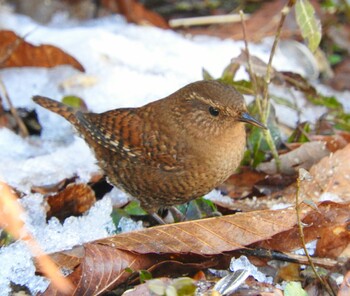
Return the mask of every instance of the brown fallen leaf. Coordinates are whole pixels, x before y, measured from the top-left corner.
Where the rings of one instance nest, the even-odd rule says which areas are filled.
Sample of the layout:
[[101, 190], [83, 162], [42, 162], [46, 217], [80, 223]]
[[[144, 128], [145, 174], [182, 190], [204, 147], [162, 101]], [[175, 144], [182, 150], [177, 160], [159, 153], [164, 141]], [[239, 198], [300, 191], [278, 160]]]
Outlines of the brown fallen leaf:
[[[326, 147], [324, 142], [307, 142], [302, 145], [298, 148], [280, 156], [280, 163], [281, 161], [280, 169], [280, 173], [287, 175], [292, 175], [296, 173], [299, 168], [309, 169], [312, 165], [316, 163], [324, 157], [330, 154]], [[276, 163], [274, 159], [269, 162], [259, 164], [257, 168], [260, 171], [262, 171], [268, 174], [277, 174]]]
[[275, 204], [277, 200], [271, 200], [270, 196], [277, 193], [280, 194], [286, 188], [296, 182], [296, 176], [290, 176], [278, 174], [273, 175], [269, 175], [260, 172], [243, 170], [241, 173], [232, 175], [227, 181], [219, 187], [224, 196], [216, 199], [210, 198], [216, 205], [220, 207], [220, 212], [223, 213], [230, 214], [234, 211], [243, 211], [244, 212], [256, 210], [267, 209], [266, 204], [271, 203]]
[[52, 184], [37, 186], [32, 186], [31, 191], [35, 193], [39, 193], [43, 195], [49, 194], [52, 193], [57, 193], [57, 192], [62, 190], [69, 184], [75, 181], [76, 179], [76, 177], [71, 177], [73, 178], [65, 179], [64, 179], [56, 183]]
[[[193, 253], [203, 255], [210, 255], [238, 249], [258, 241], [267, 239], [280, 232], [285, 231], [294, 226], [296, 222], [295, 209], [286, 209], [279, 211], [274, 211], [270, 210], [250, 212], [193, 221], [161, 226], [133, 232], [132, 236], [128, 233], [123, 234], [97, 241], [100, 244], [108, 245], [117, 248], [142, 254], [151, 253]], [[310, 210], [306, 209], [303, 214], [304, 216]]]
[[[327, 157], [325, 157], [312, 167], [309, 172], [312, 179], [311, 181], [305, 180], [301, 182], [300, 191], [300, 200], [312, 201], [316, 204], [326, 200], [332, 200], [341, 203], [346, 203], [350, 202], [350, 157], [349, 159], [350, 151], [350, 143], [346, 147], [331, 154]], [[291, 203], [295, 203], [296, 186], [293, 185], [288, 187], [285, 191], [278, 194], [284, 196], [279, 200], [282, 202]]]
[[162, 16], [152, 11], [147, 9], [140, 3], [136, 0], [102, 0], [102, 5], [112, 11], [121, 13], [125, 16], [128, 22], [132, 22], [141, 25], [151, 25], [159, 27], [159, 28], [168, 29], [170, 28], [168, 24]]
[[83, 72], [85, 71], [82, 65], [74, 58], [55, 46], [47, 45], [35, 46], [27, 42], [21, 37], [16, 35], [14, 32], [4, 30], [0, 32], [0, 68], [17, 67], [45, 67], [49, 68], [61, 65], [70, 65], [78, 70]]
[[343, 149], [346, 145], [350, 143], [350, 133], [345, 131], [335, 131], [335, 135], [313, 135], [309, 138], [313, 141], [321, 141], [326, 143], [327, 148], [330, 152], [334, 152], [340, 149]]
[[230, 176], [223, 184], [219, 186], [220, 191], [233, 198], [240, 198], [245, 196], [251, 193], [252, 189], [256, 183], [263, 181], [267, 177], [266, 174], [252, 170], [244, 166], [239, 172]]
[[48, 219], [54, 216], [58, 218], [61, 221], [70, 216], [78, 216], [89, 210], [96, 201], [95, 194], [91, 187], [85, 184], [76, 184], [72, 183], [67, 186], [64, 190], [55, 195], [48, 196], [47, 201], [50, 207], [50, 209], [47, 214]]
[[[350, 175], [350, 161], [349, 157], [350, 153], [350, 144], [346, 144], [345, 148], [336, 151], [335, 153], [325, 157], [311, 168], [309, 172], [312, 178], [311, 182], [304, 180], [301, 184], [300, 197], [301, 200], [312, 201], [317, 205], [319, 203], [326, 200], [331, 200], [339, 202], [348, 203], [350, 200], [350, 185], [349, 181]], [[281, 205], [286, 204], [295, 204], [296, 188], [296, 184], [294, 183], [281, 191], [275, 192], [270, 196], [255, 198], [250, 198], [239, 200], [235, 200], [232, 206], [230, 207], [226, 205], [228, 209], [233, 210], [250, 211], [259, 209], [259, 210]]]
[[320, 237], [318, 241], [316, 250], [315, 255], [320, 257], [337, 258], [345, 254], [341, 253], [349, 246], [350, 242], [349, 221], [345, 221], [344, 225], [337, 224], [333, 224], [333, 222], [330, 226], [322, 228], [318, 232]]
[[[330, 123], [324, 120], [320, 119], [319, 124], [322, 120], [322, 125], [327, 123], [326, 130], [322, 130], [323, 127], [317, 131], [321, 134], [313, 135], [309, 133], [308, 137], [311, 142], [324, 142], [328, 151], [332, 152], [336, 152], [337, 150], [345, 148], [346, 145], [350, 143], [350, 133], [346, 131], [334, 130]], [[291, 143], [285, 143], [285, 144], [289, 150], [293, 150], [303, 145], [303, 143], [297, 142]], [[331, 135], [323, 134], [324, 133], [332, 133]]]
[[[69, 259], [69, 252], [64, 252], [64, 255], [54, 255], [55, 260], [59, 266], [68, 265], [70, 269], [75, 266], [74, 271], [68, 277], [75, 285], [75, 295], [87, 294], [92, 295], [98, 294], [111, 289], [125, 281], [131, 274], [125, 271], [126, 266], [133, 270], [150, 269], [156, 265], [161, 266], [162, 261], [170, 261], [186, 264], [190, 263], [193, 269], [197, 261], [199, 268], [203, 268], [203, 262], [207, 261], [206, 267], [212, 267], [218, 265], [217, 256], [222, 256], [223, 252], [230, 252], [242, 248], [255, 242], [268, 239], [279, 233], [286, 231], [294, 226], [297, 222], [294, 208], [285, 210], [275, 211], [268, 210], [245, 213], [181, 223], [161, 226], [118, 235], [83, 245], [83, 255], [72, 254], [72, 263]], [[301, 216], [308, 215], [315, 210], [305, 206]], [[44, 295], [54, 295], [57, 291], [51, 285]], [[64, 265], [56, 261], [62, 258]], [[76, 261], [80, 259], [80, 265]]]
[[[73, 293], [70, 295], [98, 295], [115, 287], [127, 280], [133, 273], [129, 271], [137, 271], [141, 269], [146, 269], [152, 265], [153, 260], [147, 256], [124, 251], [106, 246], [92, 243], [90, 244], [85, 244], [83, 248], [83, 257], [75, 269], [68, 277], [72, 282], [75, 288]], [[58, 292], [56, 288], [52, 285], [50, 285], [47, 290], [40, 295], [57, 295], [55, 296], [64, 295]], [[68, 266], [73, 266], [76, 262], [77, 257], [74, 253], [72, 258], [73, 263]], [[68, 264], [70, 260], [65, 257], [65, 263]], [[69, 251], [65, 251], [65, 255], [69, 256]], [[75, 252], [74, 248], [71, 252]], [[57, 260], [57, 256], [54, 258]]]
[[[261, 59], [253, 55], [250, 55], [248, 60], [248, 56], [246, 50], [242, 50], [241, 54], [240, 55], [236, 57], [231, 59], [231, 63], [230, 64], [242, 66], [246, 69], [249, 69], [249, 62], [251, 65], [251, 70], [255, 75], [259, 77], [263, 77], [266, 75], [267, 67], [268, 67], [266, 63]], [[271, 72], [271, 77], [272, 79], [276, 75], [276, 71], [272, 67]]]
[[66, 274], [69, 273], [73, 272], [75, 268], [77, 268], [80, 264], [82, 259], [85, 255], [85, 249], [81, 245], [70, 250], [52, 254], [50, 256], [51, 258], [61, 270], [64, 270]]
[[301, 281], [302, 279], [300, 273], [300, 264], [293, 263], [289, 263], [288, 265], [282, 266], [278, 269], [278, 279], [281, 279], [285, 281]]
[[[328, 235], [326, 229], [332, 226], [335, 227], [340, 227], [348, 222], [350, 218], [350, 203], [343, 204], [339, 204], [331, 202], [325, 202], [317, 206], [318, 210], [313, 211], [303, 219], [304, 228], [303, 228], [305, 239], [307, 242], [318, 239], [322, 240], [321, 235], [326, 236]], [[294, 228], [283, 233], [278, 234], [271, 239], [257, 243], [256, 247], [271, 249], [283, 252], [288, 252], [293, 250], [302, 248], [297, 225]], [[342, 249], [347, 246], [340, 242], [338, 246]], [[321, 255], [328, 255], [324, 253]], [[335, 246], [336, 242], [332, 245]]]
[[287, 87], [292, 87], [300, 91], [305, 95], [315, 96], [317, 95], [317, 91], [314, 86], [308, 82], [306, 78], [297, 73], [290, 72], [284, 71], [282, 71], [277, 73], [278, 74], [276, 78], [272, 81], [276, 84], [283, 84]]

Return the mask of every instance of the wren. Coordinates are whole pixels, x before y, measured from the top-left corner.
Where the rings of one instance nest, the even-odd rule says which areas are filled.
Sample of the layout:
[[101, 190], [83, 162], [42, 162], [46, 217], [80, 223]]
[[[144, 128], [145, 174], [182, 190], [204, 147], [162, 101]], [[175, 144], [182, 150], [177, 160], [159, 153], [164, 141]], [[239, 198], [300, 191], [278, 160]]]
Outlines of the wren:
[[197, 81], [178, 90], [171, 95], [138, 108], [122, 108], [100, 113], [84, 113], [62, 103], [37, 95], [32, 99], [41, 106], [62, 116], [74, 126], [93, 150], [100, 166], [106, 174], [110, 182], [138, 199], [145, 210], [152, 214], [162, 207], [181, 204], [202, 196], [225, 181], [236, 169], [240, 163], [245, 149], [246, 135], [244, 123], [249, 123], [264, 128], [266, 127], [248, 114], [243, 97], [235, 88], [217, 81]]

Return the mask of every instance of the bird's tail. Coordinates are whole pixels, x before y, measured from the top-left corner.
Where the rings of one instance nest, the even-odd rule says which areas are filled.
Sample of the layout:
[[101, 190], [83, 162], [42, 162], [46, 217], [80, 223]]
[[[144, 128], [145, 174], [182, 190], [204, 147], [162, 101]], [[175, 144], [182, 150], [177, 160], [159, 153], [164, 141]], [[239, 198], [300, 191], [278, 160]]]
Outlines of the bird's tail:
[[34, 102], [47, 109], [60, 115], [70, 122], [74, 124], [76, 123], [76, 119], [75, 114], [76, 110], [73, 108], [60, 102], [51, 99], [46, 97], [40, 96], [34, 96], [33, 99]]

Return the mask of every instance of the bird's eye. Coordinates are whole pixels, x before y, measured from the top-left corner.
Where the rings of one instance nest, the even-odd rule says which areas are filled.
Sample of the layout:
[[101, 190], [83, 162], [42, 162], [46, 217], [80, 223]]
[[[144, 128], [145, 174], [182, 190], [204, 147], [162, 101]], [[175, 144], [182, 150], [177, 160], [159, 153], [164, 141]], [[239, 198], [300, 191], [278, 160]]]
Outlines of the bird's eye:
[[209, 112], [212, 116], [216, 116], [215, 117], [219, 115], [219, 110], [211, 106], [209, 108]]

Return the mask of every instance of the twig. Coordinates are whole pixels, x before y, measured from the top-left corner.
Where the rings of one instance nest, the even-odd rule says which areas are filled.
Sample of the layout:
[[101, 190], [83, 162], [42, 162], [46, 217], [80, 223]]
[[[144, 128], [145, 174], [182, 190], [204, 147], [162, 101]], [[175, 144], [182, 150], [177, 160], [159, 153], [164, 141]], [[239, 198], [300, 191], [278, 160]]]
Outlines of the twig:
[[[281, 252], [267, 249], [259, 248], [249, 249], [251, 248], [243, 248], [245, 249], [240, 249], [235, 252], [249, 256], [254, 256], [260, 258], [265, 258], [271, 260], [276, 260], [307, 265], [310, 263], [307, 257], [302, 255], [297, 255], [293, 253], [285, 252]], [[313, 257], [314, 264], [327, 268], [332, 268], [336, 266], [336, 265], [340, 263], [336, 260], [328, 258], [323, 258]]]
[[309, 262], [311, 268], [318, 279], [325, 288], [330, 295], [335, 296], [335, 294], [326, 281], [321, 277], [317, 271], [312, 259], [306, 247], [305, 238], [303, 230], [303, 224], [301, 220], [300, 213], [300, 207], [299, 198], [301, 182], [307, 178], [303, 175], [305, 175], [304, 170], [300, 169], [299, 174], [297, 179], [296, 200], [296, 209], [297, 221], [300, 239], [301, 241], [302, 247]]
[[[8, 94], [6, 87], [0, 75], [0, 87], [5, 98], [9, 106], [11, 114], [12, 114], [19, 128], [19, 132], [22, 137], [26, 137], [30, 134], [29, 133], [27, 128], [18, 114], [16, 109], [13, 105]], [[18, 47], [23, 43], [25, 38], [31, 34], [35, 29], [31, 30], [22, 37], [20, 37], [16, 38], [15, 42], [10, 45], [6, 50], [5, 54], [1, 57], [0, 58], [0, 66], [2, 66], [11, 56]], [[3, 103], [2, 101], [1, 94], [0, 97], [0, 101], [1, 107]]]
[[247, 38], [245, 21], [244, 12], [241, 10], [239, 11], [240, 15], [242, 28], [244, 41], [245, 47], [245, 52], [247, 56], [248, 71], [252, 82], [253, 90], [255, 94], [256, 98], [256, 102], [258, 107], [260, 116], [262, 115], [261, 98], [258, 92], [257, 88], [257, 84], [256, 77], [253, 72], [252, 67], [251, 58]]
[[3, 82], [3, 81], [0, 76], [0, 87], [3, 94], [9, 106], [11, 114], [12, 114], [19, 128], [19, 132], [22, 137], [26, 137], [30, 134], [29, 133], [27, 128], [18, 114], [16, 108], [15, 109], [11, 101], [4, 83]]
[[[283, 8], [281, 12], [281, 16], [276, 33], [267, 66], [265, 78], [265, 83], [263, 91], [263, 99], [262, 108], [265, 112], [262, 115], [262, 123], [266, 124], [270, 111], [270, 103], [268, 93], [268, 87], [271, 81], [272, 65], [273, 58], [275, 54], [282, 30], [283, 25], [285, 21], [287, 15], [289, 14], [290, 10], [295, 4], [295, 0], [290, 0], [287, 5]], [[280, 161], [278, 153], [271, 134], [270, 130], [264, 130], [266, 140], [271, 150], [271, 152], [275, 160], [276, 166], [277, 171], [280, 171]]]
[[[169, 21], [169, 26], [173, 28], [180, 27], [199, 26], [206, 25], [219, 24], [226, 23], [239, 22], [240, 20], [240, 16], [236, 14], [227, 14], [229, 15], [224, 15], [204, 16], [200, 17], [182, 18], [174, 19]], [[249, 16], [245, 16], [245, 20], [249, 18]]]
[[265, 77], [266, 88], [264, 88], [264, 96], [263, 94], [265, 108], [267, 108], [268, 98], [268, 87], [271, 81], [272, 65], [273, 58], [275, 54], [282, 30], [283, 25], [285, 21], [286, 17], [289, 13], [292, 6], [294, 6], [295, 2], [296, 1], [289, 1], [287, 5], [283, 8], [281, 12], [281, 16], [276, 33], [273, 44], [270, 54]]

